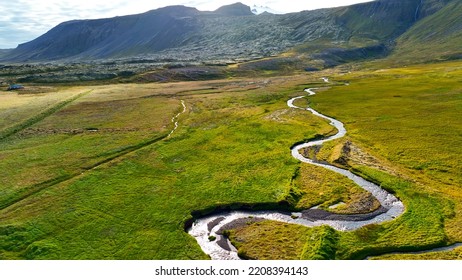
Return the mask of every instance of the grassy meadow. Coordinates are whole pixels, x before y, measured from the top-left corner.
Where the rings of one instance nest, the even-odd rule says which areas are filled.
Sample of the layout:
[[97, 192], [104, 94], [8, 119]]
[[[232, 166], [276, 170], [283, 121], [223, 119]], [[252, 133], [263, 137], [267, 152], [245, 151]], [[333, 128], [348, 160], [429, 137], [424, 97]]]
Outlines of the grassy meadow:
[[[329, 133], [331, 129], [330, 125], [306, 112], [297, 115], [285, 105], [287, 96], [301, 91], [300, 86], [292, 85], [290, 89], [281, 84], [285, 79], [271, 81], [223, 81], [144, 85], [126, 85], [91, 87], [82, 90], [87, 93], [39, 121], [24, 127], [4, 139], [1, 144], [1, 164], [6, 176], [2, 176], [0, 240], [1, 258], [52, 259], [188, 259], [208, 258], [201, 251], [194, 239], [184, 232], [184, 224], [193, 211], [211, 209], [219, 205], [230, 205], [244, 203], [276, 203], [289, 197], [293, 177], [300, 164], [290, 156], [289, 147], [299, 139], [311, 138], [318, 133]], [[180, 127], [171, 137], [165, 138], [173, 126], [171, 118], [182, 110], [180, 100], [184, 100], [188, 110], [179, 117]], [[26, 120], [50, 109], [44, 108], [30, 113]]]
[[[293, 159], [289, 149], [296, 142], [334, 133], [332, 127], [325, 121], [305, 111], [288, 108], [286, 102], [291, 97], [302, 95], [304, 87], [326, 87], [305, 101], [319, 111], [343, 121], [348, 131], [347, 137], [321, 150], [318, 155], [329, 161], [343, 142], [349, 140], [392, 173], [368, 166], [353, 158], [348, 161], [348, 167], [395, 193], [406, 205], [406, 213], [395, 221], [366, 227], [353, 232], [343, 233], [324, 227], [309, 229], [298, 226], [264, 221], [229, 233], [244, 257], [259, 259], [352, 259], [392, 252], [424, 249], [462, 241], [461, 148], [462, 131], [461, 62], [454, 62], [368, 72], [330, 73], [333, 84], [327, 87], [316, 74], [254, 79], [247, 78], [194, 82], [65, 87], [34, 95], [1, 92], [0, 153], [0, 259], [208, 259], [194, 239], [184, 231], [185, 222], [196, 212], [207, 213], [218, 207], [238, 208], [244, 204], [259, 207], [282, 206], [297, 209], [320, 205], [323, 209], [343, 201], [342, 207], [332, 210], [342, 213], [354, 213], [356, 204], [368, 194], [340, 177]], [[172, 118], [182, 111], [181, 99], [188, 109], [178, 117], [179, 127], [171, 136], [166, 137], [173, 128]], [[439, 253], [428, 257], [447, 258], [461, 254]]]
[[[355, 172], [378, 183], [383, 187], [397, 195], [405, 204], [407, 212], [395, 221], [379, 225], [371, 225], [352, 232], [343, 233], [337, 232], [332, 233], [334, 244], [326, 249], [326, 258], [350, 259], [363, 258], [389, 252], [418, 251], [462, 241], [462, 201], [461, 190], [462, 180], [461, 167], [462, 104], [460, 80], [462, 69], [461, 62], [453, 62], [401, 68], [338, 74], [331, 78], [335, 84], [318, 90], [320, 94], [307, 98], [310, 105], [319, 111], [344, 122], [348, 131], [347, 137], [327, 145], [317, 155], [318, 159], [331, 161], [338, 147], [349, 141], [374, 158], [374, 168], [365, 166], [366, 161], [360, 158], [351, 158], [346, 165]], [[460, 254], [452, 252], [438, 252], [424, 255], [394, 255], [394, 258], [460, 258]], [[287, 245], [279, 239], [267, 238], [266, 248]], [[280, 229], [276, 224], [266, 230], [265, 236], [271, 236]], [[254, 253], [251, 257], [265, 256], [265, 247], [260, 254]], [[239, 232], [233, 240], [239, 248]], [[283, 226], [293, 227], [294, 232], [298, 231], [297, 226]], [[299, 254], [297, 258], [304, 258], [305, 254]], [[332, 246], [336, 249], [332, 255]]]

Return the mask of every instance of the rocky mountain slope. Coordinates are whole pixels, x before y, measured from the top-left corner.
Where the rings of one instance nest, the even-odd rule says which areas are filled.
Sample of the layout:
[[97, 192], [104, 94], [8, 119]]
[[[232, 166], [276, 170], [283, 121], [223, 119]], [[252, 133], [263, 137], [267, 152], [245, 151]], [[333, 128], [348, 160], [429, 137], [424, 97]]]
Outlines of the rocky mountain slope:
[[[142, 14], [95, 20], [83, 20], [64, 22], [33, 41], [20, 45], [3, 57], [3, 61], [16, 62], [57, 61], [72, 61], [131, 58], [161, 61], [224, 61], [259, 58], [274, 55], [298, 46], [298, 52], [306, 52], [312, 59], [321, 61], [326, 67], [351, 60], [388, 55], [396, 42], [404, 52], [406, 45], [419, 44], [424, 46], [430, 31], [429, 24], [436, 30], [453, 30], [453, 33], [436, 33], [431, 35], [446, 40], [456, 34], [455, 40], [460, 43], [460, 20], [456, 11], [460, 8], [460, 0], [379, 0], [352, 6], [279, 15], [265, 13], [260, 15], [253, 14], [250, 7], [239, 3], [222, 7], [213, 12], [203, 12], [196, 9], [182, 6], [173, 6], [150, 11]], [[437, 18], [438, 22], [432, 22], [431, 17]], [[446, 13], [453, 15], [446, 17]]]

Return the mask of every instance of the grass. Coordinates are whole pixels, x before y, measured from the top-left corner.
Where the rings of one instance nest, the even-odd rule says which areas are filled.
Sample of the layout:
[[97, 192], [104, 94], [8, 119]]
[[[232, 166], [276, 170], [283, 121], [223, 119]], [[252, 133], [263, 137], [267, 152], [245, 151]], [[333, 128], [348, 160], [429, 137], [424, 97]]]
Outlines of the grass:
[[[334, 88], [325, 94], [315, 96], [313, 100], [317, 109], [345, 121], [350, 137], [371, 153], [393, 164], [395, 169], [413, 181], [415, 190], [431, 196], [438, 196], [455, 204], [454, 217], [444, 219], [446, 224], [460, 223], [459, 210], [461, 198], [460, 194], [462, 161], [460, 152], [462, 127], [460, 120], [462, 105], [460, 82], [458, 78], [462, 73], [460, 62], [423, 65], [398, 69], [376, 71], [366, 78], [362, 73], [341, 78], [350, 80], [351, 86]], [[451, 229], [446, 228], [449, 239], [461, 239], [461, 232], [452, 228], [452, 224]]]
[[65, 100], [69, 100], [73, 98], [77, 95], [85, 91], [85, 89], [79, 88], [75, 88], [68, 90], [52, 90], [39, 94], [19, 94], [16, 92], [0, 92], [0, 126], [2, 138], [4, 138], [7, 131], [15, 131], [14, 127], [20, 126], [21, 123], [27, 123], [27, 119], [40, 115], [54, 107]]
[[[337, 213], [349, 214], [364, 213], [370, 212], [378, 208], [380, 204], [375, 198], [371, 198], [369, 194], [351, 181], [337, 173], [331, 172], [321, 167], [303, 164], [300, 170], [300, 176], [296, 182], [295, 189], [301, 193], [300, 197], [296, 205], [298, 209], [307, 209], [316, 206], [329, 211]], [[368, 207], [362, 204], [362, 202], [371, 200], [372, 204]], [[330, 207], [342, 202], [342, 205], [331, 209]]]
[[67, 100], [65, 100], [55, 105], [20, 123], [4, 130], [0, 136], [0, 140], [3, 140], [27, 128], [32, 126], [37, 123], [41, 121], [62, 109], [69, 104], [81, 97], [91, 92], [83, 92]]
[[[394, 191], [397, 196], [401, 198], [406, 207], [406, 212], [394, 222], [385, 223], [380, 225], [374, 225], [365, 227], [353, 232], [343, 233], [340, 236], [337, 254], [338, 258], [357, 259], [361, 259], [371, 255], [377, 255], [385, 252], [404, 251], [416, 251], [429, 248], [436, 247], [446, 244], [449, 240], [444, 227], [444, 221], [454, 216], [453, 205], [450, 200], [436, 194], [430, 195], [418, 188], [413, 184], [405, 180], [394, 177], [381, 172], [363, 167], [360, 171], [365, 177], [373, 178], [379, 182], [384, 188]], [[355, 244], [355, 246], [343, 246], [346, 244]]]
[[306, 259], [323, 260], [334, 259], [337, 249], [338, 239], [338, 235], [332, 228], [325, 226], [310, 228], [299, 225], [290, 224], [272, 221], [261, 221], [231, 230], [228, 235], [233, 244], [238, 250], [238, 254], [242, 259], [265, 260], [271, 260], [278, 259], [289, 260]]
[[[151, 142], [166, 134], [171, 125], [168, 110], [176, 110], [181, 106], [178, 101], [162, 97], [152, 98], [152, 102], [145, 102], [140, 98], [116, 99], [123, 97], [122, 92], [117, 96], [111, 95], [106, 99], [101, 97], [105, 92], [96, 87], [94, 96], [82, 97], [82, 94], [59, 103], [51, 108], [32, 116], [25, 121], [13, 126], [14, 130], [7, 128], [4, 134], [9, 136], [0, 143], [2, 153], [0, 165], [8, 175], [0, 178], [2, 198], [0, 200], [0, 207], [3, 208], [43, 189], [57, 183], [67, 180], [95, 167], [108, 160], [127, 153]], [[12, 130], [16, 134], [13, 138]]]
[[[382, 256], [376, 259], [389, 260], [426, 260], [430, 259], [449, 260], [458, 260], [462, 259], [462, 250], [461, 248], [457, 248], [453, 250], [446, 252], [436, 252], [417, 254], [391, 254]], [[377, 258], [373, 258], [371, 259], [375, 259]]]
[[396, 47], [391, 56], [384, 60], [385, 63], [391, 63], [395, 65], [402, 65], [402, 63], [413, 64], [419, 62], [433, 60], [433, 61], [462, 58], [462, 53], [459, 46], [462, 40], [461, 23], [459, 15], [462, 11], [462, 6], [460, 1], [453, 1], [445, 7], [431, 16], [424, 18], [418, 22], [406, 32], [398, 38]]
[[248, 226], [236, 229], [231, 231], [229, 237], [234, 245], [239, 248], [238, 254], [241, 258], [248, 259], [262, 260], [281, 259], [300, 259], [300, 256], [304, 256], [316, 253], [316, 245], [312, 244], [311, 240], [318, 240], [320, 235], [325, 228], [307, 228], [307, 227], [278, 222], [263, 221], [263, 222], [252, 223]]
[[[357, 161], [348, 162], [353, 171], [376, 182], [399, 197], [406, 206], [406, 213], [395, 221], [379, 225], [371, 225], [352, 232], [338, 234], [335, 257], [339, 259], [361, 259], [371, 255], [380, 255], [387, 252], [413, 252], [462, 241], [460, 229], [462, 224], [460, 187], [461, 183], [461, 142], [462, 128], [460, 120], [462, 105], [460, 82], [461, 67], [459, 62], [422, 65], [404, 68], [380, 70], [372, 72], [359, 72], [339, 76], [335, 79], [349, 82], [350, 86], [335, 86], [309, 99], [312, 106], [319, 111], [343, 121], [348, 131], [347, 138], [377, 159], [382, 166], [391, 167], [392, 174], [363, 166]], [[415, 255], [394, 255], [394, 258], [451, 258], [460, 256], [453, 252], [440, 252], [423, 256]], [[320, 151], [321, 157], [329, 161], [330, 155], [325, 151]], [[330, 146], [332, 154], [336, 152], [335, 143]], [[266, 246], [277, 246], [273, 243]]]
[[[286, 109], [285, 99], [297, 89], [283, 90], [279, 84], [256, 88], [245, 81], [231, 87], [219, 94], [202, 93], [198, 91], [187, 92], [189, 88], [204, 88], [204, 83], [189, 83], [169, 85], [171, 93], [165, 93], [166, 85], [155, 89], [151, 84], [139, 87], [150, 87], [151, 98], [138, 98], [140, 103], [124, 96], [125, 89], [121, 87], [110, 94], [100, 93], [100, 89], [31, 127], [27, 133], [2, 143], [2, 156], [11, 153], [4, 165], [9, 167], [9, 180], [2, 190], [13, 196], [37, 182], [41, 183], [62, 173], [71, 175], [120, 151], [125, 147], [151, 139], [166, 130], [165, 126], [179, 110], [179, 100], [170, 98], [180, 93], [187, 106], [187, 113], [180, 116], [180, 128], [168, 139], [148, 145], [86, 171], [61, 183], [51, 185], [20, 200], [15, 200], [1, 211], [2, 229], [9, 229], [2, 237], [2, 258], [50, 259], [189, 259], [206, 258], [194, 240], [183, 229], [185, 221], [190, 218], [193, 211], [232, 203], [275, 203], [286, 198], [291, 188], [291, 179], [299, 163], [290, 157], [289, 148], [296, 140], [313, 137], [317, 133], [330, 131], [329, 125], [308, 113], [296, 114]], [[66, 135], [66, 129], [99, 128], [97, 133], [84, 132], [76, 135]], [[122, 129], [114, 131], [114, 118]], [[152, 122], [152, 128], [146, 128], [144, 122]], [[24, 159], [16, 157], [20, 152], [26, 155]], [[139, 119], [139, 112], [146, 115], [145, 119]], [[124, 130], [129, 126], [135, 126], [136, 130]], [[280, 113], [277, 118], [272, 118], [275, 111]], [[94, 114], [106, 112], [99, 117]], [[136, 110], [127, 110], [133, 105]], [[47, 133], [54, 130], [62, 133]]]
[[[304, 87], [318, 87], [319, 77], [300, 76], [156, 84], [90, 86], [79, 92], [93, 91], [31, 124], [0, 142], [0, 168], [5, 171], [0, 186], [2, 208], [0, 212], [0, 259], [207, 259], [195, 240], [184, 231], [184, 225], [193, 212], [210, 210], [220, 206], [249, 204], [272, 205], [284, 201], [294, 208], [320, 204], [326, 208], [340, 201], [347, 203], [346, 212], [365, 194], [341, 178], [297, 161], [291, 157], [289, 147], [299, 141], [333, 133], [327, 122], [303, 111], [287, 108], [286, 100], [301, 93]], [[233, 233], [243, 255], [257, 259], [354, 259], [386, 253], [420, 250], [462, 241], [460, 226], [462, 222], [460, 137], [461, 133], [460, 62], [455, 62], [367, 72], [357, 72], [335, 76], [331, 80], [349, 81], [350, 86], [333, 86], [308, 100], [319, 111], [345, 122], [349, 140], [394, 173], [386, 172], [351, 161], [350, 168], [355, 172], [378, 183], [398, 196], [406, 206], [406, 212], [395, 221], [365, 227], [353, 232], [339, 232], [327, 227], [308, 229], [297, 226], [266, 222], [251, 225]], [[16, 123], [32, 118], [49, 107], [38, 101], [36, 110], [28, 110], [33, 105], [15, 107], [21, 116]], [[179, 127], [169, 139], [163, 138], [172, 128], [171, 118], [182, 110], [180, 99], [185, 101], [188, 110], [179, 117]], [[328, 160], [337, 158], [339, 143], [333, 143], [318, 154]], [[62, 92], [76, 92], [71, 87]]]

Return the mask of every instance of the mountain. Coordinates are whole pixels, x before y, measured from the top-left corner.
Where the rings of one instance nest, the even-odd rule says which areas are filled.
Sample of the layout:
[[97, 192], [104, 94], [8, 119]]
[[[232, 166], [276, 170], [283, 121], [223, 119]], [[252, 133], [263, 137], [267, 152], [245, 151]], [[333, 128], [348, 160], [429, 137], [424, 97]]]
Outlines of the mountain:
[[197, 9], [180, 6], [172, 6], [137, 15], [118, 17], [108, 19], [68, 21], [60, 24], [35, 40], [18, 46], [9, 57], [14, 60], [23, 61], [32, 61], [55, 60], [74, 57], [79, 59], [92, 58], [105, 58], [136, 54], [148, 49], [154, 52], [180, 45], [190, 33], [195, 33], [198, 27], [193, 18], [199, 14]]
[[234, 4], [223, 6], [219, 8], [215, 11], [215, 13], [226, 16], [252, 16], [253, 14], [249, 6], [243, 4], [239, 2]]
[[253, 5], [251, 9], [252, 13], [253, 13], [257, 15], [264, 14], [282, 14], [284, 13], [274, 10], [267, 6], [261, 6]]
[[[462, 59], [462, 2], [458, 1], [447, 2], [446, 5], [420, 20], [413, 26], [397, 39], [397, 44], [393, 52], [390, 57], [391, 60], [407, 63], [420, 62], [431, 60]], [[434, 11], [435, 7], [441, 7], [442, 1], [438, 4], [435, 0], [432, 6], [428, 6], [430, 11]], [[428, 10], [424, 9], [423, 12], [428, 14]]]
[[5, 56], [11, 52], [13, 50], [11, 49], [0, 49], [0, 58]]
[[[350, 61], [374, 57], [382, 57], [391, 53], [397, 41], [397, 47], [405, 51], [407, 45], [418, 44], [424, 46], [428, 38], [450, 39], [454, 41], [450, 49], [460, 49], [460, 21], [457, 12], [460, 7], [460, 0], [379, 0], [350, 6], [280, 15], [266, 13], [258, 16], [252, 13], [251, 8], [241, 3], [224, 6], [212, 12], [205, 12], [183, 6], [174, 6], [157, 9], [141, 14], [106, 19], [69, 21], [58, 25], [45, 34], [30, 42], [21, 45], [4, 56], [3, 61], [21, 62], [62, 60], [67, 61], [131, 58], [161, 61], [223, 61], [260, 58], [275, 55], [295, 48], [297, 55], [305, 56], [323, 66], [331, 66]], [[429, 35], [429, 27], [438, 30], [453, 30], [452, 33], [445, 32]]]

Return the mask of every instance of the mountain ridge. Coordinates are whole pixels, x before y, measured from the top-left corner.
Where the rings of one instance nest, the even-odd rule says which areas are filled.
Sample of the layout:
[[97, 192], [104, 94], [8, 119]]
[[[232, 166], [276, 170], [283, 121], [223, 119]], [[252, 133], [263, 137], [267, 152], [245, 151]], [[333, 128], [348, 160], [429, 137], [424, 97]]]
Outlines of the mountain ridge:
[[[355, 52], [364, 52], [366, 59], [368, 50], [384, 50], [382, 54], [387, 54], [395, 42], [399, 42], [399, 37], [408, 32], [415, 24], [440, 11], [455, 1], [451, 0], [377, 0], [356, 5], [280, 15], [266, 14], [258, 16], [252, 13], [251, 8], [241, 3], [237, 3], [221, 7], [211, 12], [203, 12], [191, 7], [179, 6], [171, 6], [149, 11], [145, 13], [106, 19], [88, 20], [77, 20], [61, 23], [36, 39], [20, 45], [15, 49], [7, 52], [0, 61], [21, 62], [102, 60], [109, 59], [137, 58], [159, 60], [200, 61], [252, 59], [276, 55], [300, 45], [310, 45], [309, 51], [312, 59], [322, 59], [327, 66], [331, 66], [346, 59], [337, 59], [340, 52], [345, 57], [343, 50], [351, 49]], [[363, 57], [355, 53], [352, 57]], [[336, 61], [331, 64], [332, 56]]]
[[248, 6], [240, 2], [239, 2], [232, 4], [223, 6], [214, 11], [214, 13], [215, 13], [226, 16], [252, 16], [254, 15], [251, 10], [250, 6]]

